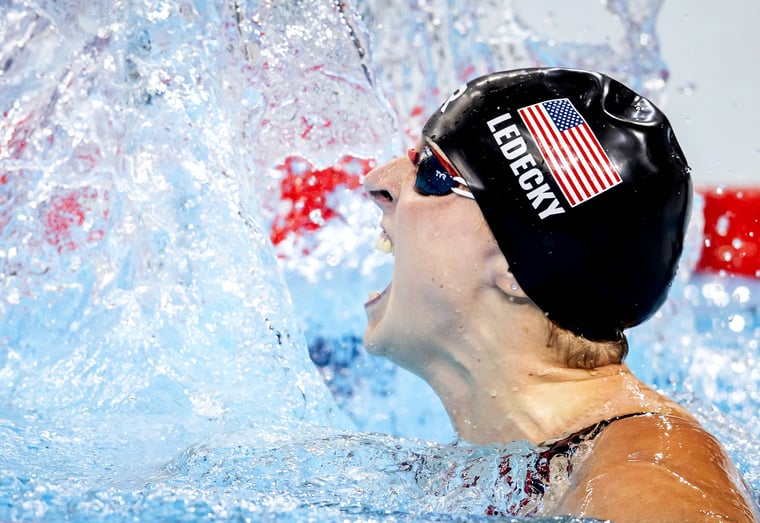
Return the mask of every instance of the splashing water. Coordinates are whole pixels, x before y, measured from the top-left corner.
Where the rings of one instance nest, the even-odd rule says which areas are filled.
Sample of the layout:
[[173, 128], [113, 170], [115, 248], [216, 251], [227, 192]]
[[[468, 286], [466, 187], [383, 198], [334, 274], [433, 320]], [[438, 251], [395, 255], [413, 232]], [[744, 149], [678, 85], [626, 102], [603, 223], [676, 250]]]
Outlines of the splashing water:
[[237, 34], [223, 20], [236, 19], [226, 6], [145, 4], [62, 5], [53, 2], [33, 7], [20, 3], [3, 5], [3, 144], [1, 216], [2, 289], [0, 339], [3, 462], [4, 500], [11, 519], [46, 516], [45, 499], [63, 491], [143, 482], [157, 466], [203, 435], [241, 426], [285, 430], [297, 421], [345, 425], [308, 358], [268, 239], [255, 220], [257, 194], [247, 172], [256, 168], [254, 155], [237, 152], [247, 147], [239, 132], [259, 107], [254, 103], [241, 112], [254, 95], [244, 87], [254, 82], [234, 48]]
[[[465, 485], [471, 469], [500, 485], [499, 466], [508, 455], [521, 472], [529, 470], [538, 449], [519, 443], [499, 449], [470, 447], [355, 431], [376, 430], [446, 442], [453, 436], [436, 397], [416, 380], [364, 353], [358, 340], [364, 321], [360, 306], [367, 292], [389, 280], [389, 263], [371, 248], [377, 216], [357, 189], [365, 170], [403, 149], [444, 94], [469, 77], [495, 69], [542, 64], [609, 66], [624, 79], [656, 98], [667, 77], [653, 29], [660, 2], [608, 2], [611, 17], [623, 26], [625, 35], [617, 45], [557, 42], [534, 31], [508, 6], [493, 0], [473, 9], [463, 3], [300, 2], [154, 1], [47, 1], [0, 4], [0, 110], [0, 463], [0, 520], [166, 519], [477, 520], [494, 507], [524, 503], [524, 484], [487, 490]], [[648, 362], [649, 382], [678, 394], [727, 445], [757, 493], [758, 375], [747, 376], [757, 357], [756, 285], [688, 279], [688, 271], [674, 286], [673, 297], [653, 323], [634, 332], [632, 352]], [[705, 320], [689, 310], [720, 307], [722, 320]], [[693, 225], [691, 254], [698, 252], [700, 227]], [[681, 326], [669, 322], [677, 308]], [[697, 399], [710, 397], [721, 410]]]

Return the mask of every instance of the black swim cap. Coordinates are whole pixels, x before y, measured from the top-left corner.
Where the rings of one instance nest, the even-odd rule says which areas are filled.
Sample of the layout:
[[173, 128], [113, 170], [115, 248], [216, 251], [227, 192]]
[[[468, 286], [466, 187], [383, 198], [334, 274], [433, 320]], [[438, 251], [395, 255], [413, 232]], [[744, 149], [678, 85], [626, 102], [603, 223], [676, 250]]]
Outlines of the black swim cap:
[[664, 301], [680, 257], [690, 209], [692, 189], [689, 168], [668, 121], [658, 107], [617, 81], [600, 73], [554, 68], [536, 68], [495, 73], [474, 80], [456, 90], [423, 127], [423, 136], [460, 176], [466, 180], [517, 281], [532, 301], [560, 326], [591, 340], [619, 340], [623, 330], [649, 318]]

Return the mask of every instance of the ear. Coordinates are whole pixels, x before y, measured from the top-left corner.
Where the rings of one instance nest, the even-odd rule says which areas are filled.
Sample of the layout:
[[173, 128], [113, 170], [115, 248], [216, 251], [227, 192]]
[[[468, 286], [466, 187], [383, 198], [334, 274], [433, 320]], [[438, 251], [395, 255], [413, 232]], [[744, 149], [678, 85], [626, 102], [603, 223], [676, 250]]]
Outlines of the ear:
[[497, 254], [490, 256], [489, 263], [489, 275], [490, 279], [494, 285], [510, 298], [516, 298], [529, 299], [510, 270], [508, 263], [500, 250]]

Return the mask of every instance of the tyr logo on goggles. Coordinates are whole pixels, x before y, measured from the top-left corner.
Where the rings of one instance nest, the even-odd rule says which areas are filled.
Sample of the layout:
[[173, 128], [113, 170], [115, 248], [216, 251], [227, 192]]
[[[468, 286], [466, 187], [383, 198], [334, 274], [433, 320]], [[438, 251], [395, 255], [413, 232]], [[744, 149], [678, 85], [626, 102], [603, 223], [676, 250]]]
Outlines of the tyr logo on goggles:
[[416, 189], [420, 194], [440, 196], [446, 195], [452, 192], [459, 195], [475, 199], [467, 187], [466, 181], [461, 177], [452, 175], [444, 166], [432, 150], [430, 146], [425, 145], [420, 152], [413, 149], [409, 149], [409, 157], [412, 162], [417, 168], [415, 186]]

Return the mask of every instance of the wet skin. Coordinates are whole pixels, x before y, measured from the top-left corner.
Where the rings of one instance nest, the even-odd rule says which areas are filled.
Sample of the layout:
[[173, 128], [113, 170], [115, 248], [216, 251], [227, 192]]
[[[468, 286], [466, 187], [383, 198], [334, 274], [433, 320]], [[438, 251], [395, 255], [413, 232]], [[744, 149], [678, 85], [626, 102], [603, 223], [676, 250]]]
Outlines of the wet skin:
[[384, 356], [426, 380], [441, 399], [460, 437], [477, 444], [505, 443], [523, 438], [538, 444], [582, 429], [599, 421], [631, 413], [648, 412], [653, 415], [630, 418], [610, 424], [597, 439], [591, 456], [572, 474], [573, 487], [553, 512], [620, 521], [755, 521], [758, 516], [738, 473], [723, 449], [684, 409], [639, 381], [623, 363], [589, 369], [569, 368], [547, 344], [547, 320], [534, 304], [522, 304], [523, 295], [474, 201], [457, 195], [425, 196], [414, 190], [415, 167], [407, 157], [400, 157], [368, 173], [364, 189], [381, 210], [382, 243], [393, 245], [394, 265], [392, 284], [365, 305], [368, 319], [364, 340], [368, 352]]
[[408, 158], [402, 156], [371, 172], [364, 181], [365, 189], [370, 197], [383, 211], [381, 227], [393, 246], [394, 258], [393, 284], [377, 298], [366, 305], [368, 324], [365, 334], [365, 345], [370, 352], [386, 356], [404, 367], [418, 369], [427, 359], [432, 358], [441, 341], [461, 334], [463, 325], [457, 321], [457, 312], [470, 306], [485, 283], [479, 276], [482, 272], [483, 251], [497, 253], [498, 249], [475, 202], [453, 194], [438, 197], [421, 195], [414, 190], [414, 167]]

